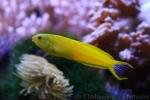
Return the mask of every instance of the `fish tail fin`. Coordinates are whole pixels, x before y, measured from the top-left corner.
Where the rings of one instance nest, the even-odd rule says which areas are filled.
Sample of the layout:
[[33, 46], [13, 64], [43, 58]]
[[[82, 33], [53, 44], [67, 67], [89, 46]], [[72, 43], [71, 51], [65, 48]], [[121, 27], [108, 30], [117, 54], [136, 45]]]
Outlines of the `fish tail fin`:
[[127, 77], [123, 77], [124, 72], [129, 69], [132, 68], [133, 69], [135, 68], [131, 65], [125, 62], [118, 61], [114, 61], [114, 62], [111, 67], [108, 68], [113, 75], [119, 80], [123, 80], [128, 79]]

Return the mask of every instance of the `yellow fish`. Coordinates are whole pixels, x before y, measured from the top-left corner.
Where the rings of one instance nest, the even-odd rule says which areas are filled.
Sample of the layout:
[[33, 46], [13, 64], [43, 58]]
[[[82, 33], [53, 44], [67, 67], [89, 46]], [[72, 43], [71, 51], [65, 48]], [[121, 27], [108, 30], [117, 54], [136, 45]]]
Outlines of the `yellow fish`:
[[51, 34], [38, 34], [32, 37], [32, 41], [38, 46], [46, 52], [47, 52], [50, 54], [55, 56], [62, 57], [72, 60], [76, 61], [89, 66], [92, 67], [105, 69], [109, 69], [112, 74], [119, 80], [128, 79], [126, 78], [121, 76], [125, 69], [131, 67], [129, 68], [133, 68], [131, 65], [125, 62], [118, 61], [113, 58], [112, 56], [100, 49], [92, 45], [82, 42], [68, 38], [62, 36]]

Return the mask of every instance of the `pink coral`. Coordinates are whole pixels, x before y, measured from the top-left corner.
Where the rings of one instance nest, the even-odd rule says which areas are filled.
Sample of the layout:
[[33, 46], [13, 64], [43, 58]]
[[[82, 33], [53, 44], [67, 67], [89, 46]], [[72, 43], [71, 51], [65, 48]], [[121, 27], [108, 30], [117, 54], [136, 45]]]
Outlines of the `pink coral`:
[[[89, 19], [90, 15], [89, 13], [91, 12], [100, 6], [101, 6], [101, 2], [98, 1], [100, 0], [92, 0], [87, 2], [86, 0], [35, 0], [1, 0], [0, 3], [1, 4], [0, 9], [0, 36], [1, 34], [0, 41], [0, 46], [2, 49], [0, 51], [0, 57], [2, 56], [4, 52], [8, 50], [10, 48], [2, 48], [4, 47], [11, 47], [15, 42], [24, 37], [29, 36], [42, 31], [52, 31], [61, 33], [62, 32], [67, 32], [76, 33], [77, 35], [84, 34], [88, 31], [89, 33]], [[2, 36], [6, 37], [11, 41], [6, 41], [6, 39]]]
[[[149, 14], [148, 12], [150, 7], [149, 6], [150, 2], [145, 0], [106, 0], [103, 4], [101, 9], [99, 9], [100, 14], [96, 12], [92, 14], [97, 16], [93, 22], [93, 32], [83, 37], [83, 41], [89, 43], [90, 43], [108, 52], [112, 55], [117, 59], [121, 59], [126, 61], [130, 63], [134, 66], [135, 70], [134, 73], [133, 71], [125, 73], [129, 76], [129, 80], [122, 82], [119, 83], [119, 86], [123, 88], [123, 87], [127, 87], [131, 89], [136, 93], [149, 93], [149, 90], [148, 85], [150, 81], [149, 80], [149, 72], [150, 52], [149, 54], [150, 46], [150, 23]], [[112, 79], [110, 76], [108, 83], [111, 83]]]
[[[95, 19], [95, 25], [93, 26], [94, 31], [90, 34], [84, 37], [83, 40], [83, 41], [94, 44], [95, 45], [109, 52], [113, 55], [117, 57], [120, 57], [120, 59], [129, 61], [133, 61], [137, 64], [143, 64], [149, 61], [149, 57], [150, 58], [148, 50], [150, 49], [150, 37], [148, 33], [150, 32], [150, 24], [146, 23], [145, 21], [141, 21], [140, 17], [138, 17], [139, 14], [142, 15], [142, 12], [139, 12], [139, 7], [140, 9], [139, 2], [134, 0], [129, 1], [117, 0], [118, 1], [110, 0], [105, 0], [104, 5], [103, 3], [103, 8], [99, 10], [100, 14]], [[94, 16], [98, 13], [94, 13], [96, 14], [92, 16]], [[142, 61], [139, 59], [143, 59]]]

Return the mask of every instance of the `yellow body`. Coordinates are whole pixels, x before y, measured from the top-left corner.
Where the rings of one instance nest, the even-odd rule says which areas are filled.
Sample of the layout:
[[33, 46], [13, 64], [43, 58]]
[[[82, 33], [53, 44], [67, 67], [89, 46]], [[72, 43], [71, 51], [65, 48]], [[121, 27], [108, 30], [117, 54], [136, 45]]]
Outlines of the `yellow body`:
[[100, 49], [89, 44], [88, 44], [78, 41], [61, 36], [57, 35], [47, 34], [38, 34], [34, 36], [33, 37], [32, 39], [34, 43], [45, 51], [52, 55], [60, 57], [62, 57], [76, 61], [92, 67], [105, 69], [109, 69], [112, 73], [118, 80], [126, 79], [128, 78], [120, 78], [117, 74], [114, 69], [114, 66], [117, 64], [124, 64], [130, 66], [128, 67], [133, 67], [127, 63], [115, 60], [112, 56]]

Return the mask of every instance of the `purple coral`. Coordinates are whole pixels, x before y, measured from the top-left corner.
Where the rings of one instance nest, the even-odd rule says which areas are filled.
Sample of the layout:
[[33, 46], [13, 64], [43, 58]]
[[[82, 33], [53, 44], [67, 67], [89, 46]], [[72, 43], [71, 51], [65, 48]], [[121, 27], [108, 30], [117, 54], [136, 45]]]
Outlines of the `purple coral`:
[[132, 55], [132, 54], [131, 50], [127, 49], [124, 50], [119, 53], [119, 57], [123, 60], [127, 60], [127, 61], [131, 59]]
[[[105, 0], [102, 5], [102, 9], [99, 9], [100, 14], [97, 14], [97, 12], [92, 16], [97, 15], [94, 21], [93, 22], [93, 32], [83, 37], [83, 41], [89, 43], [90, 43], [108, 52], [112, 55], [117, 59], [121, 59], [126, 61], [130, 63], [135, 67], [135, 71], [133, 72], [127, 72], [128, 74], [129, 80], [123, 81], [125, 82], [120, 82], [119, 84], [122, 88], [127, 87], [131, 89], [136, 93], [149, 93], [148, 86], [150, 82], [149, 80], [148, 82], [149, 72], [150, 53], [149, 54], [150, 46], [150, 32], [149, 15], [148, 11], [150, 10], [149, 8], [150, 2], [146, 0]], [[108, 77], [110, 83], [111, 82], [110, 80], [114, 81], [111, 77], [109, 79]]]
[[[89, 43], [91, 43], [107, 51], [113, 53], [111, 54], [117, 57], [120, 57], [120, 59], [130, 61], [134, 60], [135, 63], [142, 64], [146, 63], [149, 58], [150, 58], [148, 50], [150, 49], [150, 34], [149, 36], [150, 28], [150, 24], [146, 22], [138, 16], [142, 15], [143, 14], [142, 9], [140, 13], [140, 4], [142, 3], [135, 0], [127, 1], [120, 0], [116, 1], [110, 0], [105, 0], [101, 9], [99, 9], [99, 17], [96, 12], [92, 15], [95, 16], [97, 15], [97, 17], [94, 17], [95, 18], [93, 26], [93, 32], [90, 34], [84, 37], [83, 36], [83, 41]], [[141, 62], [142, 61], [139, 61], [141, 58], [146, 59]], [[131, 13], [130, 11], [131, 9], [132, 11]], [[92, 16], [91, 19], [93, 19], [93, 18]], [[144, 6], [144, 4], [141, 5]]]
[[[90, 15], [89, 13], [96, 9], [97, 7], [101, 6], [101, 2], [98, 1], [100, 0], [92, 0], [87, 2], [86, 0], [35, 0], [8, 0], [4, 0], [6, 1], [1, 0], [0, 3], [1, 4], [0, 9], [0, 36], [1, 34], [0, 41], [0, 47], [2, 47], [0, 53], [0, 59], [4, 53], [9, 49], [8, 47], [12, 46], [15, 42], [24, 37], [29, 36], [42, 31], [52, 31], [61, 33], [62, 32], [67, 32], [76, 33], [77, 35], [84, 34], [89, 30], [88, 26], [90, 26], [89, 23], [89, 19], [88, 19]], [[11, 41], [6, 41], [2, 36], [6, 37]], [[6, 45], [6, 48], [2, 48], [5, 47]]]

